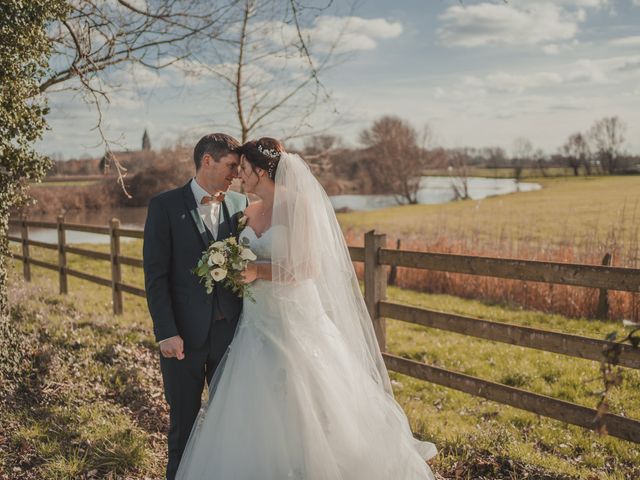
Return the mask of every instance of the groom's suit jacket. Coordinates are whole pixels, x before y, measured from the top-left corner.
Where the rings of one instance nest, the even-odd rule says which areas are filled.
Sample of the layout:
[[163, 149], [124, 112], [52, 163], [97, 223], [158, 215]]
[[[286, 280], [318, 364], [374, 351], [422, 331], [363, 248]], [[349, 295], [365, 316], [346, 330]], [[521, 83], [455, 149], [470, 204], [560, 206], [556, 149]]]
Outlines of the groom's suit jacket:
[[[186, 348], [200, 348], [206, 341], [212, 322], [222, 317], [231, 321], [238, 320], [243, 300], [221, 285], [216, 283], [213, 294], [207, 294], [205, 287], [191, 271], [196, 265], [203, 252], [214, 238], [199, 216], [195, 199], [189, 181], [184, 187], [158, 194], [150, 201], [144, 231], [143, 260], [147, 301], [153, 322], [155, 337], [158, 341], [177, 335], [182, 336]], [[249, 202], [243, 194], [228, 191], [221, 207], [217, 240], [236, 235], [238, 218]]]

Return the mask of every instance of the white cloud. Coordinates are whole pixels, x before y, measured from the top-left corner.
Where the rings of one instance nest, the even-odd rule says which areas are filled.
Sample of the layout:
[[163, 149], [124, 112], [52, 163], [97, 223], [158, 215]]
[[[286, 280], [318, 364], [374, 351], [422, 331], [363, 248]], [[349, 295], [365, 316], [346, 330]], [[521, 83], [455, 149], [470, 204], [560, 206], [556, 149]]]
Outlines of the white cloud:
[[549, 55], [556, 55], [560, 53], [560, 46], [556, 44], [547, 44], [549, 45], [544, 45], [542, 48], [544, 52], [545, 53]]
[[640, 60], [636, 60], [634, 61], [630, 61], [626, 62], [622, 65], [619, 66], [616, 70], [619, 72], [640, 72]]
[[144, 107], [145, 102], [141, 97], [134, 92], [126, 88], [119, 88], [121, 89], [114, 90], [109, 93], [109, 108], [114, 108], [126, 110], [136, 110]]
[[[395, 38], [402, 34], [404, 28], [400, 22], [393, 22], [382, 18], [366, 19], [361, 17], [324, 15], [316, 18], [313, 24], [300, 30], [313, 56], [331, 52], [339, 54], [357, 51], [372, 50], [376, 48], [380, 40]], [[283, 47], [291, 47], [297, 43], [299, 34], [295, 26], [277, 21], [254, 22], [249, 43], [253, 44], [257, 55], [262, 58], [266, 52], [273, 51], [275, 47], [281, 51]], [[308, 60], [295, 48], [291, 48], [287, 55], [280, 55], [266, 54], [271, 64], [286, 64], [284, 68], [299, 68], [301, 63], [308, 64]]]
[[632, 0], [632, 4], [638, 6], [640, 6], [640, 0]]
[[[631, 36], [616, 38], [610, 40], [609, 44], [613, 46], [624, 47], [640, 47], [640, 35], [636, 36]], [[640, 0], [638, 0], [639, 4], [640, 6]]]
[[[534, 104], [523, 106], [517, 103], [526, 98], [543, 98], [547, 100], [537, 104], [546, 111], [584, 110], [585, 99], [596, 92], [609, 92], [613, 89], [623, 92], [631, 92], [640, 78], [640, 54], [599, 59], [584, 59], [544, 71], [499, 71], [483, 75], [469, 75], [433, 88], [432, 92], [434, 100], [447, 102], [450, 108], [457, 110], [456, 105], [463, 105], [464, 110], [474, 109], [474, 105], [483, 104], [482, 109], [505, 113], [510, 107], [515, 111], [522, 107], [531, 112]], [[584, 96], [578, 101], [568, 101], [566, 95], [570, 93]], [[486, 105], [486, 101], [491, 101], [491, 106]]]
[[123, 87], [130, 88], [136, 88], [149, 89], [166, 86], [166, 79], [154, 70], [137, 63], [127, 64], [121, 68], [109, 74], [109, 81]]
[[197, 60], [185, 59], [179, 59], [167, 67], [167, 71], [179, 76], [185, 85], [190, 86], [198, 85], [215, 76], [213, 69], [208, 65]]
[[324, 53], [333, 48], [335, 52], [340, 53], [376, 49], [379, 40], [395, 38], [402, 34], [403, 28], [401, 22], [391, 22], [385, 19], [367, 19], [353, 16], [349, 17], [322, 16], [317, 19], [312, 27], [305, 30], [305, 34], [310, 38], [315, 47]]
[[482, 96], [489, 94], [520, 94], [532, 90], [542, 91], [558, 87], [582, 84], [591, 85], [602, 85], [616, 83], [625, 80], [619, 74], [640, 73], [640, 56], [622, 56], [605, 59], [583, 59], [567, 65], [555, 71], [531, 72], [520, 72], [516, 73], [500, 71], [481, 76], [474, 75], [466, 76], [450, 89], [439, 87], [435, 89], [434, 94], [435, 98], [450, 98], [457, 99]]
[[441, 42], [447, 45], [469, 47], [475, 47], [494, 44], [513, 45], [536, 45], [572, 39], [578, 32], [579, 14], [569, 14], [560, 7], [550, 3], [542, 2], [527, 8], [499, 4], [483, 3], [477, 5], [461, 6], [457, 5], [448, 8], [440, 17], [443, 23], [442, 27], [437, 31]]
[[471, 87], [479, 88], [485, 91], [497, 93], [513, 93], [518, 94], [528, 89], [544, 87], [561, 84], [564, 80], [563, 76], [559, 74], [550, 72], [542, 72], [530, 74], [514, 74], [502, 72], [498, 72], [483, 77], [471, 76], [466, 77], [463, 81], [464, 85]]
[[604, 7], [610, 4], [610, 0], [548, 0], [549, 3], [553, 3], [570, 7], [598, 8]]

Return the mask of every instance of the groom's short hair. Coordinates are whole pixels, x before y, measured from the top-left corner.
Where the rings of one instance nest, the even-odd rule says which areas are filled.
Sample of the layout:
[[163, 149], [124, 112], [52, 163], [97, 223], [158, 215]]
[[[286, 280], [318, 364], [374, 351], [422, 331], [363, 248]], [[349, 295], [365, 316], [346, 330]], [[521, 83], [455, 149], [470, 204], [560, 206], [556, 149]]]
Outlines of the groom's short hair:
[[194, 159], [196, 170], [199, 170], [201, 165], [202, 159], [205, 154], [211, 155], [216, 162], [220, 160], [221, 157], [234, 152], [240, 147], [240, 143], [232, 136], [222, 133], [212, 133], [204, 136], [198, 141], [194, 149]]

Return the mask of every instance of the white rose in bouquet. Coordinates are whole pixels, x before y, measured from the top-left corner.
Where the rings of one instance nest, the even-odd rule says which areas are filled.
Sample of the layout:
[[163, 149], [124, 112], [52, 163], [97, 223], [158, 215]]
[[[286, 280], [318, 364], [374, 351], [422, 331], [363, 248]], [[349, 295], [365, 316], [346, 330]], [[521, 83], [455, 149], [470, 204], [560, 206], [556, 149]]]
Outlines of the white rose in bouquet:
[[250, 261], [254, 261], [258, 258], [257, 257], [250, 249], [245, 247], [246, 248], [243, 248], [240, 254], [241, 258], [244, 260]]
[[211, 276], [214, 280], [218, 282], [226, 278], [227, 274], [227, 270], [226, 270], [222, 268], [216, 268], [211, 271]]
[[220, 266], [224, 265], [225, 263], [225, 255], [220, 252], [215, 252], [209, 256], [208, 265], [211, 266], [215, 265]]

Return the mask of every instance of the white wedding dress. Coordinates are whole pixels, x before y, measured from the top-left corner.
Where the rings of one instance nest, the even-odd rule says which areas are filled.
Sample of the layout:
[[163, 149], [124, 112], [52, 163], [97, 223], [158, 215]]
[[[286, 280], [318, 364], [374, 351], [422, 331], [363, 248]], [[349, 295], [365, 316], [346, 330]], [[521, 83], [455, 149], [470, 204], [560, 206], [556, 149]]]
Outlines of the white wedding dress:
[[[275, 224], [259, 238], [250, 226], [243, 230], [239, 239], [248, 243], [260, 261], [273, 261], [274, 281], [257, 280], [251, 285], [252, 299], [245, 298], [243, 310], [234, 339], [210, 386], [210, 401], [196, 422], [177, 473], [177, 479], [202, 480], [406, 480], [434, 478], [425, 460], [437, 454], [433, 444], [414, 440], [405, 415], [387, 388], [384, 374], [378, 373], [370, 354], [355, 346], [342, 324], [327, 311], [326, 293], [318, 283], [323, 267], [317, 265], [306, 275], [288, 273], [287, 278], [278, 274], [278, 265], [272, 257], [279, 254], [274, 242], [290, 241], [291, 225]], [[288, 249], [287, 262], [292, 254]]]

